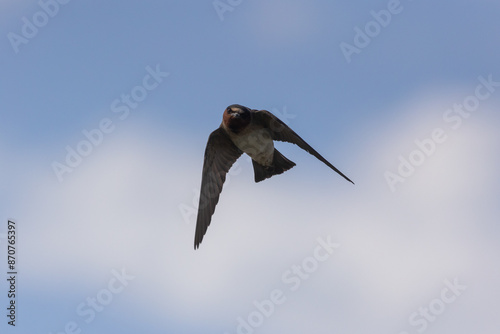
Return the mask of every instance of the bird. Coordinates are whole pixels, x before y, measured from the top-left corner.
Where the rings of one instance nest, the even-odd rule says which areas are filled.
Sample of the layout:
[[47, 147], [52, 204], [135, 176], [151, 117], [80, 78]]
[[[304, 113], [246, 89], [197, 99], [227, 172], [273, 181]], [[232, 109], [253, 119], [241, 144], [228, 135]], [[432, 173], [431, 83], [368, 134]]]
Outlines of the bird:
[[201, 186], [196, 225], [194, 244], [195, 251], [199, 247], [209, 226], [223, 186], [227, 173], [236, 160], [245, 152], [252, 160], [255, 182], [257, 183], [276, 175], [281, 174], [297, 165], [285, 157], [274, 147], [274, 140], [279, 141], [293, 143], [317, 158], [348, 181], [354, 184], [351, 180], [322, 156], [281, 120], [269, 111], [252, 109], [238, 104], [233, 104], [225, 108], [220, 126], [209, 135], [204, 155]]

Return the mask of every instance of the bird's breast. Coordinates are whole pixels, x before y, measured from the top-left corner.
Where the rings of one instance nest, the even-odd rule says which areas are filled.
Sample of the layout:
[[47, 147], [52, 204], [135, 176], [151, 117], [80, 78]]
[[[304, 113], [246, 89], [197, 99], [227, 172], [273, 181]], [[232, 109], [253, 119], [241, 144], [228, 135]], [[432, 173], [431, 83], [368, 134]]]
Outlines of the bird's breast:
[[274, 144], [268, 129], [263, 128], [257, 129], [251, 128], [239, 135], [233, 136], [233, 141], [237, 147], [250, 156], [254, 160], [260, 164], [266, 166], [272, 165], [273, 158], [274, 154]]

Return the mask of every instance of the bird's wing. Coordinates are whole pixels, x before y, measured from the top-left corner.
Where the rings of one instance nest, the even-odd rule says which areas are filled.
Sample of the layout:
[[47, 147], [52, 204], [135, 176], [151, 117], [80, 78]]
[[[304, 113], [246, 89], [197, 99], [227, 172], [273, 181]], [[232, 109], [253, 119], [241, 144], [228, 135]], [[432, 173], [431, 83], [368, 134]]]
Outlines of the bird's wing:
[[200, 195], [194, 244], [195, 249], [198, 248], [209, 226], [225, 180], [227, 172], [243, 152], [238, 148], [235, 145], [222, 128], [219, 128], [211, 133], [208, 140], [205, 152]]
[[355, 183], [351, 180], [324, 158], [281, 120], [270, 112], [266, 110], [253, 110], [255, 121], [265, 127], [270, 129], [273, 140], [275, 140], [292, 143], [298, 145], [298, 146], [314, 156], [343, 177], [348, 181], [354, 184]]

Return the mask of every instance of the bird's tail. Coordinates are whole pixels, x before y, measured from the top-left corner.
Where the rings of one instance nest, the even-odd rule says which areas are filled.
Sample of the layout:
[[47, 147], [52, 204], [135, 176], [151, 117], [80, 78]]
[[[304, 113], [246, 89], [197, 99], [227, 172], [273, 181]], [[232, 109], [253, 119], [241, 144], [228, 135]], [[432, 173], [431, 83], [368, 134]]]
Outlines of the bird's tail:
[[255, 178], [255, 182], [259, 182], [266, 179], [271, 177], [274, 175], [280, 174], [290, 169], [296, 165], [296, 164], [285, 157], [277, 150], [275, 148], [274, 153], [273, 161], [271, 166], [265, 166], [261, 165], [254, 160], [252, 160], [253, 165], [254, 169]]

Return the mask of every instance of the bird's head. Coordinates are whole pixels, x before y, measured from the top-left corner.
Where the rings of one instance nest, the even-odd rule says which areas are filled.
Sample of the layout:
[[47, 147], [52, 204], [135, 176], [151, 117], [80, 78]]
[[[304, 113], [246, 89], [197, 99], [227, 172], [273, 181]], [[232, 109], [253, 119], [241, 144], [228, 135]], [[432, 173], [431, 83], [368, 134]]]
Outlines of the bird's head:
[[251, 113], [249, 108], [236, 104], [234, 104], [227, 107], [224, 112], [223, 117], [223, 123], [225, 127], [235, 133], [237, 133], [244, 129], [251, 121]]

